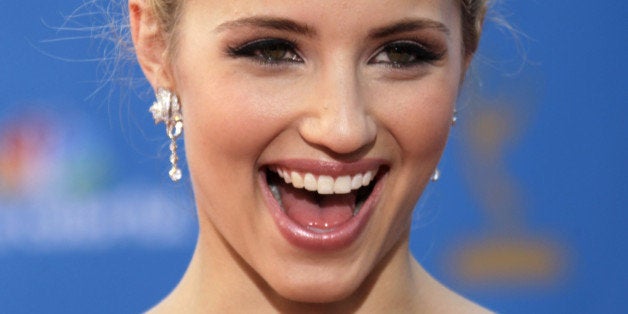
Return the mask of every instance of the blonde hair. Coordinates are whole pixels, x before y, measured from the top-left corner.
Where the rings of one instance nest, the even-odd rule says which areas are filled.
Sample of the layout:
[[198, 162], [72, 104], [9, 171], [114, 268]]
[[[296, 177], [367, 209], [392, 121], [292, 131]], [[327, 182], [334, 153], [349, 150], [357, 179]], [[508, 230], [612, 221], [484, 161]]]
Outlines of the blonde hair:
[[460, 0], [463, 40], [463, 45], [465, 54], [474, 54], [478, 47], [480, 38], [482, 32], [484, 19], [489, 6], [489, 0]]
[[168, 47], [167, 52], [171, 56], [175, 50], [177, 43], [177, 33], [176, 35], [178, 21], [180, 17], [183, 0], [146, 0], [147, 4], [151, 9], [153, 14], [159, 22], [162, 31], [164, 35], [164, 39]]

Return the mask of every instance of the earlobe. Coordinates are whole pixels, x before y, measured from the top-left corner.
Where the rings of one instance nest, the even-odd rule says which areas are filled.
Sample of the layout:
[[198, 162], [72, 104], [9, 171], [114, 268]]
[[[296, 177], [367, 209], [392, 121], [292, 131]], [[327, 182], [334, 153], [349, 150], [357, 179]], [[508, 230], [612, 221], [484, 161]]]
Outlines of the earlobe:
[[169, 62], [167, 56], [167, 44], [158, 19], [153, 12], [148, 6], [145, 0], [129, 0], [129, 14], [132, 39], [134, 44], [136, 56], [145, 76], [156, 91], [159, 87], [172, 88], [173, 86], [171, 76], [168, 71], [169, 67]]

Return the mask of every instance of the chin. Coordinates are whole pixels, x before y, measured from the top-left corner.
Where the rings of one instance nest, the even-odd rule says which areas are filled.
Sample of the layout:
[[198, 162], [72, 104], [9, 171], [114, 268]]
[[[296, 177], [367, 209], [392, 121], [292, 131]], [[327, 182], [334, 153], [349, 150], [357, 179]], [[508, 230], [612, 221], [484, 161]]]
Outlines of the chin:
[[[346, 299], [355, 293], [357, 289], [361, 286], [362, 280], [355, 278], [340, 279], [330, 275], [328, 279], [319, 279], [313, 280], [307, 276], [309, 278], [283, 278], [282, 282], [269, 283], [274, 291], [284, 299], [301, 303], [332, 303], [341, 301]], [[318, 273], [316, 276], [320, 276]]]

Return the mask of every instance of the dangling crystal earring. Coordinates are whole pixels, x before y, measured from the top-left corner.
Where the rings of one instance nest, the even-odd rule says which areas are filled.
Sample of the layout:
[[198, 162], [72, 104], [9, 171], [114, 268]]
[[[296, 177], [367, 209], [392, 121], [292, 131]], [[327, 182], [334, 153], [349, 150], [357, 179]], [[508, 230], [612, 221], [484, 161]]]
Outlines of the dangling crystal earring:
[[[440, 171], [437, 167], [430, 178], [431, 182], [435, 182], [439, 180], [441, 175]], [[455, 126], [458, 120], [458, 113], [456, 109], [454, 109], [451, 121], [451, 125], [452, 127]]]
[[438, 168], [436, 168], [433, 174], [430, 179], [431, 179], [432, 182], [435, 182], [439, 180], [440, 178], [441, 173], [440, 172]]
[[171, 180], [175, 182], [180, 180], [182, 177], [181, 169], [177, 165], [178, 160], [177, 149], [178, 147], [176, 142], [183, 132], [183, 120], [181, 112], [181, 107], [177, 96], [167, 89], [159, 88], [156, 94], [156, 100], [150, 108], [149, 110], [152, 114], [156, 124], [163, 122], [165, 123], [167, 135], [171, 141], [169, 146], [171, 154], [170, 157], [171, 168], [169, 174]]

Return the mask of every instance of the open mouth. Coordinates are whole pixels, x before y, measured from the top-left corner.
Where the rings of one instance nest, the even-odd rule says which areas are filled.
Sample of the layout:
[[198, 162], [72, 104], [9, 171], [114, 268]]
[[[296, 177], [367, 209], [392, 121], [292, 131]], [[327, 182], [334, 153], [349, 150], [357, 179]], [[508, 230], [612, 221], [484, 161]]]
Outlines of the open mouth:
[[358, 215], [373, 192], [384, 171], [380, 171], [380, 167], [359, 173], [335, 176], [329, 175], [318, 175], [306, 172], [285, 169], [275, 166], [269, 166], [265, 170], [267, 184], [274, 198], [285, 215], [306, 230], [319, 234], [332, 232], [348, 222]]

